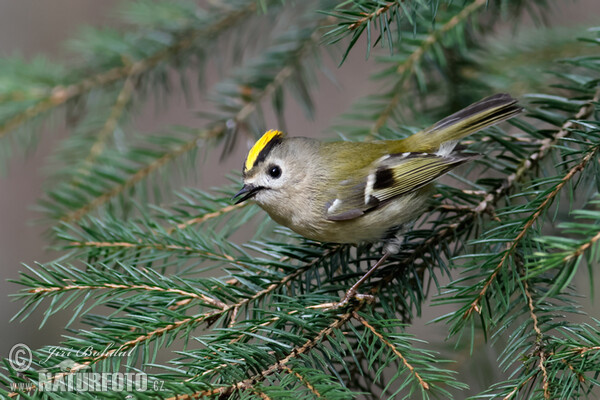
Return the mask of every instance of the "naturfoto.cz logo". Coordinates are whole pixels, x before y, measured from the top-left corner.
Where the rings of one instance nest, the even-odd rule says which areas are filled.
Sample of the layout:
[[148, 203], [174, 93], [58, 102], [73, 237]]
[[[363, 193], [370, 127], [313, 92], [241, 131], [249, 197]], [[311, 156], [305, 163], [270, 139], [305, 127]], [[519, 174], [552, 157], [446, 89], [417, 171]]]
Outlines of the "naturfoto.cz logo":
[[[42, 392], [143, 392], [148, 390], [163, 391], [163, 381], [152, 380], [150, 388], [147, 374], [140, 372], [123, 373], [119, 372], [91, 372], [90, 365], [78, 363], [68, 358], [66, 358], [56, 365], [61, 371], [54, 374], [45, 369], [39, 370], [37, 384], [19, 382], [11, 385], [13, 390], [28, 391], [36, 390]], [[32, 363], [32, 351], [27, 345], [20, 343], [12, 347], [9, 356], [9, 362], [15, 371], [23, 372], [29, 369]], [[55, 356], [63, 356], [67, 354], [87, 354], [92, 351], [88, 349], [78, 351], [54, 348], [46, 361]], [[117, 351], [119, 356], [123, 357], [129, 354], [120, 350], [110, 352], [110, 345], [105, 351], [113, 356]]]

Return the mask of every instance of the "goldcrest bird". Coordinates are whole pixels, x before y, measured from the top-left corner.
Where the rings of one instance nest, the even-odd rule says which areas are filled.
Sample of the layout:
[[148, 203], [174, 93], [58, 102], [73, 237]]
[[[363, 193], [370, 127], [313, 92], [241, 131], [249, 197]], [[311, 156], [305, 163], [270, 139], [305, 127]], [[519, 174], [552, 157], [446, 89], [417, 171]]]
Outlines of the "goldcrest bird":
[[441, 120], [432, 126], [405, 139], [364, 142], [337, 141], [329, 143], [302, 137], [284, 137], [283, 132], [272, 130], [266, 132], [252, 147], [245, 161], [243, 171], [243, 187], [233, 198], [240, 197], [236, 204], [251, 199], [267, 212], [275, 221], [310, 239], [326, 242], [347, 243], [374, 242], [393, 234], [402, 224], [415, 219], [425, 211], [432, 191], [432, 182], [449, 171], [474, 158], [455, 150], [458, 140], [477, 131], [513, 117], [523, 111], [509, 94], [496, 94], [473, 104]]

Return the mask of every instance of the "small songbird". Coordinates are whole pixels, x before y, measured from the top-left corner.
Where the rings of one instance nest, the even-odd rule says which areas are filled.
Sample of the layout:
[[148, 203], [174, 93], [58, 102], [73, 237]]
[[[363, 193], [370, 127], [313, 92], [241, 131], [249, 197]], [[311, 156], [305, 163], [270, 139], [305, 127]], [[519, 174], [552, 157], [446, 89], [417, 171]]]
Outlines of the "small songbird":
[[516, 101], [507, 94], [496, 94], [471, 105], [460, 111], [405, 139], [367, 142], [322, 142], [315, 139], [300, 137], [285, 138], [283, 132], [272, 130], [266, 132], [249, 151], [243, 170], [244, 186], [233, 198], [241, 196], [237, 203], [252, 199], [276, 221], [307, 238], [325, 242], [346, 243], [374, 242], [386, 237], [402, 224], [415, 219], [427, 209], [427, 199], [431, 196], [432, 182], [454, 168], [474, 158], [454, 150], [458, 140], [479, 130], [510, 118], [522, 112]]
[[[428, 207], [428, 201], [432, 193], [432, 183], [438, 178], [458, 166], [475, 158], [463, 154], [455, 149], [460, 139], [477, 131], [513, 117], [523, 110], [509, 94], [496, 94], [473, 104], [441, 120], [432, 126], [405, 139], [367, 142], [322, 142], [315, 139], [300, 137], [285, 138], [283, 132], [272, 130], [266, 132], [250, 149], [243, 168], [243, 187], [233, 198], [241, 197], [237, 203], [252, 199], [277, 222], [310, 239], [324, 242], [347, 243], [374, 242], [394, 235], [403, 224], [419, 217]], [[358, 295], [357, 290], [384, 262], [396, 248], [388, 244], [382, 257], [347, 292], [340, 302], [331, 305], [334, 309], [340, 307]]]

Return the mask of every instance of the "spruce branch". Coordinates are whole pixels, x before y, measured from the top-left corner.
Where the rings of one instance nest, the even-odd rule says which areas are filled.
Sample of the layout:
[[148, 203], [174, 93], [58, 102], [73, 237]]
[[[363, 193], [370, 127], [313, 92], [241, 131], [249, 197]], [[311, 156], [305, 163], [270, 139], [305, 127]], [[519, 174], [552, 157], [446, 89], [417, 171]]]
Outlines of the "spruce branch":
[[84, 159], [79, 171], [74, 175], [79, 176], [85, 175], [87, 173], [106, 145], [107, 140], [114, 131], [120, 119], [125, 112], [127, 106], [131, 101], [134, 90], [134, 84], [132, 79], [128, 76], [124, 81], [121, 89], [117, 96], [114, 104], [111, 108], [110, 114], [99, 131], [95, 140], [90, 149], [88, 154]]
[[[478, 204], [471, 206], [469, 213], [465, 208], [461, 210], [462, 216], [456, 221], [443, 227], [438, 231], [424, 240], [407, 256], [402, 258], [394, 269], [382, 279], [381, 284], [385, 285], [391, 281], [396, 273], [395, 268], [402, 268], [406, 268], [433, 248], [448, 239], [452, 239], [466, 228], [480, 215], [486, 212], [493, 212], [495, 205], [500, 201], [513, 189], [514, 185], [524, 180], [528, 173], [547, 156], [553, 145], [566, 136], [576, 127], [578, 122], [587, 119], [594, 111], [594, 104], [600, 100], [600, 90], [597, 90], [593, 98], [582, 106], [572, 119], [567, 119], [560, 129], [550, 137], [538, 142], [538, 149], [521, 160], [516, 170], [505, 178], [494, 188], [486, 193]], [[575, 166], [568, 180], [591, 160], [596, 150], [584, 157], [586, 160], [582, 166]]]
[[307, 387], [316, 397], [317, 398], [323, 398], [323, 397], [315, 387], [310, 383], [306, 377], [295, 371], [287, 365], [283, 365], [281, 370], [283, 370], [294, 376], [301, 381], [303, 385]]
[[232, 385], [195, 393], [190, 395], [186, 394], [182, 394], [166, 400], [195, 399], [204, 397], [217, 396], [221, 399], [227, 399], [236, 391], [241, 391], [251, 389], [259, 382], [263, 380], [270, 375], [284, 369], [288, 363], [310, 350], [321, 342], [325, 338], [331, 335], [337, 330], [347, 323], [353, 316], [353, 312], [358, 310], [362, 307], [362, 303], [358, 303], [352, 310], [335, 318], [329, 325], [317, 333], [314, 337], [309, 339], [301, 346], [294, 348], [288, 355], [252, 377], [236, 383]]
[[363, 25], [369, 21], [374, 19], [387, 12], [392, 6], [396, 6], [400, 3], [397, 1], [393, 2], [390, 2], [380, 7], [369, 13], [362, 13], [364, 16], [360, 18], [356, 21], [347, 26], [349, 30], [355, 30]]
[[[295, 38], [294, 47], [283, 48], [275, 46], [280, 53], [279, 57], [286, 57], [274, 67], [278, 69], [266, 80], [263, 75], [265, 71], [257, 71], [260, 76], [253, 78], [259, 80], [259, 86], [253, 92], [252, 98], [247, 100], [232, 113], [230, 102], [237, 99], [232, 99], [230, 94], [225, 98], [227, 114], [223, 116], [219, 116], [212, 128], [194, 132], [179, 144], [148, 163], [144, 164], [136, 171], [129, 172], [126, 178], [116, 177], [109, 181], [95, 197], [89, 197], [76, 208], [68, 210], [57, 218], [63, 222], [74, 222], [140, 183], [153, 173], [161, 169], [197, 148], [202, 143], [218, 140], [239, 129], [257, 110], [263, 100], [275, 94], [287, 80], [293, 78], [301, 67], [301, 61], [306, 53], [312, 48], [319, 38], [316, 32], [317, 27], [313, 27], [308, 34]], [[82, 197], [74, 191], [75, 187], [69, 187], [59, 192], [55, 191], [52, 195], [61, 199]], [[268, 62], [274, 56], [267, 52]], [[121, 180], [117, 185], [112, 184], [114, 180]], [[106, 176], [100, 175], [100, 179], [106, 180]], [[236, 97], [241, 93], [235, 93]]]
[[[567, 173], [548, 195], [544, 199], [524, 225], [520, 232], [509, 244], [500, 261], [484, 284], [482, 288], [467, 310], [463, 314], [463, 319], [469, 318], [473, 311], [480, 312], [480, 304], [490, 287], [498, 276], [500, 271], [504, 266], [508, 259], [518, 247], [519, 243], [525, 238], [531, 228], [546, 209], [560, 192], [565, 185], [579, 172], [583, 170], [586, 166], [597, 154], [600, 148], [596, 146], [591, 149], [582, 159], [580, 162], [570, 169]], [[541, 147], [540, 152], [543, 152]]]
[[430, 385], [425, 381], [423, 379], [411, 364], [407, 360], [401, 352], [392, 344], [366, 320], [354, 311], [352, 316], [368, 329], [377, 337], [388, 347], [392, 350], [395, 355], [399, 358], [412, 375], [413, 374], [418, 381], [420, 386], [425, 390], [430, 390]]
[[201, 131], [198, 136], [164, 154], [151, 163], [140, 169], [133, 174], [126, 180], [120, 184], [113, 186], [107, 191], [91, 199], [78, 208], [68, 212], [59, 218], [59, 221], [66, 222], [72, 222], [80, 219], [89, 213], [135, 185], [157, 170], [198, 146], [198, 140], [206, 140], [216, 138], [226, 130], [223, 126], [206, 131]]
[[245, 265], [240, 261], [236, 260], [233, 256], [226, 254], [217, 254], [188, 246], [169, 245], [165, 245], [158, 243], [141, 243], [119, 242], [94, 242], [90, 241], [86, 242], [79, 242], [75, 241], [69, 243], [69, 246], [80, 248], [111, 249], [121, 249], [119, 248], [138, 250], [146, 250], [169, 251], [184, 253], [189, 253], [204, 256], [209, 259], [223, 260], [224, 261], [241, 265]]
[[216, 308], [226, 308], [225, 304], [219, 300], [210, 297], [203, 294], [198, 294], [185, 291], [178, 289], [144, 285], [131, 285], [106, 283], [102, 285], [72, 285], [48, 287], [38, 287], [30, 290], [30, 293], [37, 295], [38, 294], [46, 294], [52, 292], [62, 292], [76, 290], [85, 291], [105, 289], [111, 290], [120, 290], [131, 291], [135, 290], [152, 291], [163, 293], [169, 293], [176, 294], [183, 297], [201, 300], [205, 303]]
[[538, 366], [542, 373], [543, 379], [543, 383], [544, 399], [551, 399], [551, 395], [549, 389], [549, 383], [548, 372], [546, 368], [546, 355], [544, 345], [544, 340], [542, 332], [540, 329], [538, 319], [535, 310], [532, 297], [527, 280], [523, 280], [523, 286], [524, 292], [527, 299], [527, 304], [532, 321], [534, 330], [536, 334], [536, 338], [534, 342], [535, 353], [539, 358]]
[[192, 218], [176, 225], [177, 226], [172, 227], [167, 230], [167, 233], [170, 234], [177, 230], [182, 230], [187, 228], [192, 225], [201, 224], [205, 222], [210, 219], [222, 216], [222, 215], [236, 210], [245, 207], [248, 203], [238, 203], [240, 204], [227, 205], [218, 210], [213, 212], [207, 213], [201, 216]]
[[431, 48], [443, 38], [445, 34], [461, 23], [463, 23], [475, 13], [483, 6], [487, 4], [487, 0], [476, 0], [464, 8], [457, 14], [452, 17], [440, 27], [434, 30], [423, 40], [419, 44], [395, 69], [395, 73], [399, 79], [394, 85], [390, 93], [393, 93], [387, 104], [370, 128], [367, 137], [369, 138], [378, 133], [384, 126], [390, 118], [408, 89], [409, 77], [415, 73], [418, 64]]
[[0, 126], [0, 139], [23, 123], [41, 114], [66, 103], [71, 100], [86, 94], [97, 88], [106, 86], [122, 80], [137, 79], [157, 66], [182, 52], [192, 48], [200, 37], [210, 37], [237, 25], [240, 21], [256, 11], [256, 2], [250, 1], [246, 6], [232, 10], [228, 13], [214, 19], [211, 24], [195, 29], [191, 29], [171, 44], [146, 57], [133, 62], [127, 62], [127, 57], [123, 58], [125, 65], [115, 67], [106, 71], [100, 71], [94, 75], [83, 76], [79, 82], [65, 86], [61, 84], [49, 89], [44, 90], [44, 95], [38, 94], [37, 103], [7, 120]]
[[564, 263], [568, 263], [573, 260], [579, 257], [587, 251], [593, 246], [600, 240], [600, 231], [597, 234], [581, 245], [572, 252], [564, 257], [563, 260]]

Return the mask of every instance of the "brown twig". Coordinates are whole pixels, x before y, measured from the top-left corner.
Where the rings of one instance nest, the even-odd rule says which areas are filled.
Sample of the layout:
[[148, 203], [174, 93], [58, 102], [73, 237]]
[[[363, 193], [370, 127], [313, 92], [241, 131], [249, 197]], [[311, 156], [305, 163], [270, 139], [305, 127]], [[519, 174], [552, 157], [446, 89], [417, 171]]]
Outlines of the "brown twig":
[[400, 81], [394, 86], [393, 90], [394, 94], [391, 99], [370, 129], [366, 139], [368, 139], [380, 130], [395, 110], [406, 90], [407, 76], [408, 72], [413, 72], [416, 65], [431, 47], [447, 32], [455, 27], [462, 21], [466, 19], [480, 8], [487, 4], [487, 0], [476, 0], [463, 9], [438, 29], [429, 34], [425, 40], [421, 42], [420, 46], [411, 53], [396, 69], [396, 73], [402, 77]]
[[305, 386], [317, 397], [315, 398], [322, 398], [321, 394], [318, 391], [306, 378], [286, 365], [285, 364], [282, 368], [282, 369], [292, 375], [293, 375]]
[[574, 252], [564, 257], [563, 260], [565, 263], [570, 261], [573, 259], [577, 258], [587, 250], [596, 242], [600, 239], [600, 232], [594, 236], [587, 242], [578, 247]]
[[365, 319], [361, 316], [355, 311], [353, 313], [353, 318], [357, 320], [363, 325], [367, 328], [383, 343], [401, 360], [404, 365], [409, 371], [418, 381], [421, 387], [425, 390], [429, 390], [430, 388], [429, 384], [425, 381], [424, 381], [420, 375], [415, 369], [407, 360], [402, 353], [379, 332]]
[[210, 297], [203, 294], [198, 294], [177, 289], [167, 288], [163, 288], [155, 286], [143, 285], [136, 285], [116, 284], [107, 283], [99, 285], [72, 285], [49, 287], [39, 287], [29, 290], [29, 293], [36, 294], [61, 292], [65, 291], [86, 290], [114, 289], [135, 290], [155, 291], [159, 292], [176, 294], [181, 296], [200, 300], [216, 308], [223, 309], [227, 307], [227, 305], [219, 300]]
[[571, 168], [556, 186], [553, 191], [549, 193], [541, 204], [537, 208], [533, 215], [527, 221], [519, 233], [511, 242], [508, 249], [504, 253], [500, 261], [486, 281], [476, 298], [472, 302], [470, 307], [464, 313], [463, 318], [468, 318], [473, 311], [480, 312], [480, 303], [485, 296], [487, 291], [495, 280], [508, 259], [517, 248], [518, 245], [523, 239], [547, 207], [560, 192], [565, 185], [572, 179], [575, 174], [583, 170], [587, 164], [598, 152], [598, 147], [588, 153], [578, 164]]
[[48, 95], [36, 104], [15, 115], [0, 127], [0, 138], [24, 122], [33, 118], [51, 109], [61, 105], [98, 87], [105, 86], [123, 79], [137, 77], [153, 68], [170, 57], [190, 48], [201, 35], [211, 36], [222, 30], [237, 25], [237, 21], [256, 10], [256, 3], [251, 3], [246, 7], [230, 13], [224, 18], [207, 27], [190, 31], [178, 41], [167, 48], [159, 51], [144, 59], [105, 71], [90, 77], [82, 79], [79, 83], [67, 86], [59, 85], [47, 91]]
[[509, 400], [526, 385], [529, 381], [533, 379], [534, 375], [532, 375], [522, 382], [517, 386], [513, 388], [513, 389], [508, 395], [503, 398], [503, 400]]
[[376, 9], [373, 13], [360, 13], [364, 16], [348, 26], [348, 30], [355, 30], [368, 21], [378, 17], [382, 14], [386, 12], [393, 6], [398, 2], [390, 2], [385, 5]]
[[308, 340], [301, 346], [294, 348], [287, 356], [266, 368], [254, 376], [229, 386], [220, 387], [212, 390], [201, 391], [191, 394], [182, 394], [165, 400], [185, 400], [196, 399], [213, 396], [219, 396], [220, 399], [226, 399], [236, 391], [251, 389], [257, 383], [263, 380], [268, 376], [283, 369], [289, 362], [313, 348], [321, 342], [326, 337], [331, 335], [334, 330], [338, 329], [348, 322], [353, 317], [353, 313], [361, 307], [363, 303], [358, 303], [355, 309], [338, 317], [330, 324], [325, 328], [318, 332], [316, 336]]
[[527, 303], [532, 321], [534, 330], [536, 333], [535, 347], [536, 347], [535, 353], [539, 356], [539, 363], [538, 365], [542, 373], [543, 379], [543, 383], [544, 399], [550, 399], [551, 397], [549, 389], [549, 380], [547, 370], [545, 365], [546, 357], [543, 342], [543, 335], [539, 327], [537, 315], [536, 315], [531, 294], [529, 288], [527, 280], [524, 280], [524, 291], [527, 298]]
[[230, 205], [225, 206], [220, 209], [210, 213], [205, 214], [201, 216], [192, 218], [186, 221], [168, 229], [166, 233], [171, 234], [176, 230], [181, 230], [193, 225], [202, 223], [210, 219], [218, 217], [224, 214], [238, 209], [244, 207], [249, 203], [242, 203]]

